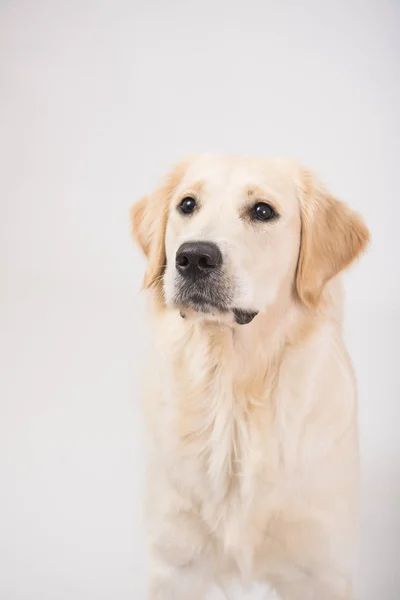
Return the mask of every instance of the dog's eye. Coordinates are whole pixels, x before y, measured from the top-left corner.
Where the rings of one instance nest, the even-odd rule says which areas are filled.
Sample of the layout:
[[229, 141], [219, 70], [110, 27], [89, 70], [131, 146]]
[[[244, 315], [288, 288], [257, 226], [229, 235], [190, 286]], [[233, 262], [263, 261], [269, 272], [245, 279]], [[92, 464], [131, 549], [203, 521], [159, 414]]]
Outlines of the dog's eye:
[[269, 221], [274, 219], [278, 216], [272, 206], [264, 202], [257, 202], [251, 210], [251, 216], [254, 220], [265, 221]]
[[196, 201], [194, 198], [190, 197], [185, 197], [181, 202], [178, 207], [181, 213], [185, 214], [191, 214], [195, 209], [197, 205]]

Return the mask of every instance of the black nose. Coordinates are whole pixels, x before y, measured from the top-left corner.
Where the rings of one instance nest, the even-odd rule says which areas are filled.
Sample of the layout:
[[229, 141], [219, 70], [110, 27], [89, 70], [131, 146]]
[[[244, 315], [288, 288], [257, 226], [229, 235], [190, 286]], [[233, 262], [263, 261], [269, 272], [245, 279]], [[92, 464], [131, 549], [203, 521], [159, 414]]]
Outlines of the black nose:
[[176, 256], [176, 267], [178, 271], [182, 276], [193, 279], [203, 277], [209, 274], [222, 263], [222, 255], [219, 249], [215, 244], [208, 242], [186, 242], [179, 247]]

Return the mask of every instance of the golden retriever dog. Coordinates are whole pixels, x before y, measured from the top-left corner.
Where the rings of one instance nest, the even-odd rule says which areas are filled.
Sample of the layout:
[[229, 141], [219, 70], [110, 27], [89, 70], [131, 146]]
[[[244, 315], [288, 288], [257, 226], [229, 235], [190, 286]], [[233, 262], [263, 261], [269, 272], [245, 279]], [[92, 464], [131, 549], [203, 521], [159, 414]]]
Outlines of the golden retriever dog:
[[223, 586], [233, 580], [268, 583], [283, 600], [349, 600], [352, 596], [351, 578], [356, 540], [359, 468], [358, 459], [356, 385], [350, 361], [342, 339], [342, 295], [339, 274], [365, 249], [370, 234], [358, 215], [326, 191], [310, 172], [293, 161], [235, 156], [202, 155], [190, 157], [175, 167], [158, 189], [132, 207], [133, 234], [149, 261], [143, 287], [148, 288], [154, 343], [144, 402], [149, 441], [148, 481], [146, 506], [149, 524], [149, 600], [202, 600], [213, 582]]

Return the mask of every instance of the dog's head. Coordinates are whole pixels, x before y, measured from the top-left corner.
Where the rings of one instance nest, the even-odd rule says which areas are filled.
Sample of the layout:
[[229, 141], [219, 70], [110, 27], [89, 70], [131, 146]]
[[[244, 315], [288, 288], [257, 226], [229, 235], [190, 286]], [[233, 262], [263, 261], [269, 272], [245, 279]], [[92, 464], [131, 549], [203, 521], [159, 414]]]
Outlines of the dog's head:
[[184, 312], [190, 308], [202, 314], [216, 316], [233, 312], [237, 323], [246, 323], [280, 299], [299, 301], [310, 309], [317, 308], [326, 283], [346, 267], [362, 252], [368, 241], [368, 231], [360, 218], [341, 202], [327, 193], [309, 172], [291, 161], [205, 155], [187, 159], [178, 165], [165, 179], [161, 187], [135, 205], [132, 210], [133, 233], [149, 262], [143, 286], [156, 289], [162, 302]]

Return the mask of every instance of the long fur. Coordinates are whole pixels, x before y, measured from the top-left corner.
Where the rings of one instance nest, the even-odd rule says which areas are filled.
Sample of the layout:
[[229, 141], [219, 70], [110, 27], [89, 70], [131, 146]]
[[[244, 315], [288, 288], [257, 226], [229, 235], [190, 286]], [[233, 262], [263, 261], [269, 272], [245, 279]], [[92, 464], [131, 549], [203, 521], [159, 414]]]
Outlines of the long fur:
[[[365, 249], [369, 233], [358, 216], [323, 190], [314, 177], [301, 167], [279, 168], [277, 177], [291, 179], [297, 195], [300, 225], [297, 256], [293, 257], [294, 271], [289, 279], [284, 273], [279, 293], [250, 324], [242, 326], [188, 312], [183, 320], [178, 309], [166, 299], [163, 285], [168, 256], [164, 241], [174, 193], [191, 163], [183, 162], [153, 196], [141, 201], [133, 210], [133, 233], [150, 261], [144, 285], [150, 289], [150, 311], [155, 338], [151, 370], [143, 403], [149, 436], [148, 494], [147, 501], [150, 549], [149, 600], [201, 600], [212, 582], [238, 578], [244, 583], [266, 581], [286, 600], [348, 600], [351, 596], [351, 578], [357, 517], [358, 469], [356, 386], [351, 365], [341, 337], [342, 295], [338, 274]], [[191, 172], [207, 182], [207, 173], [201, 161]]]

